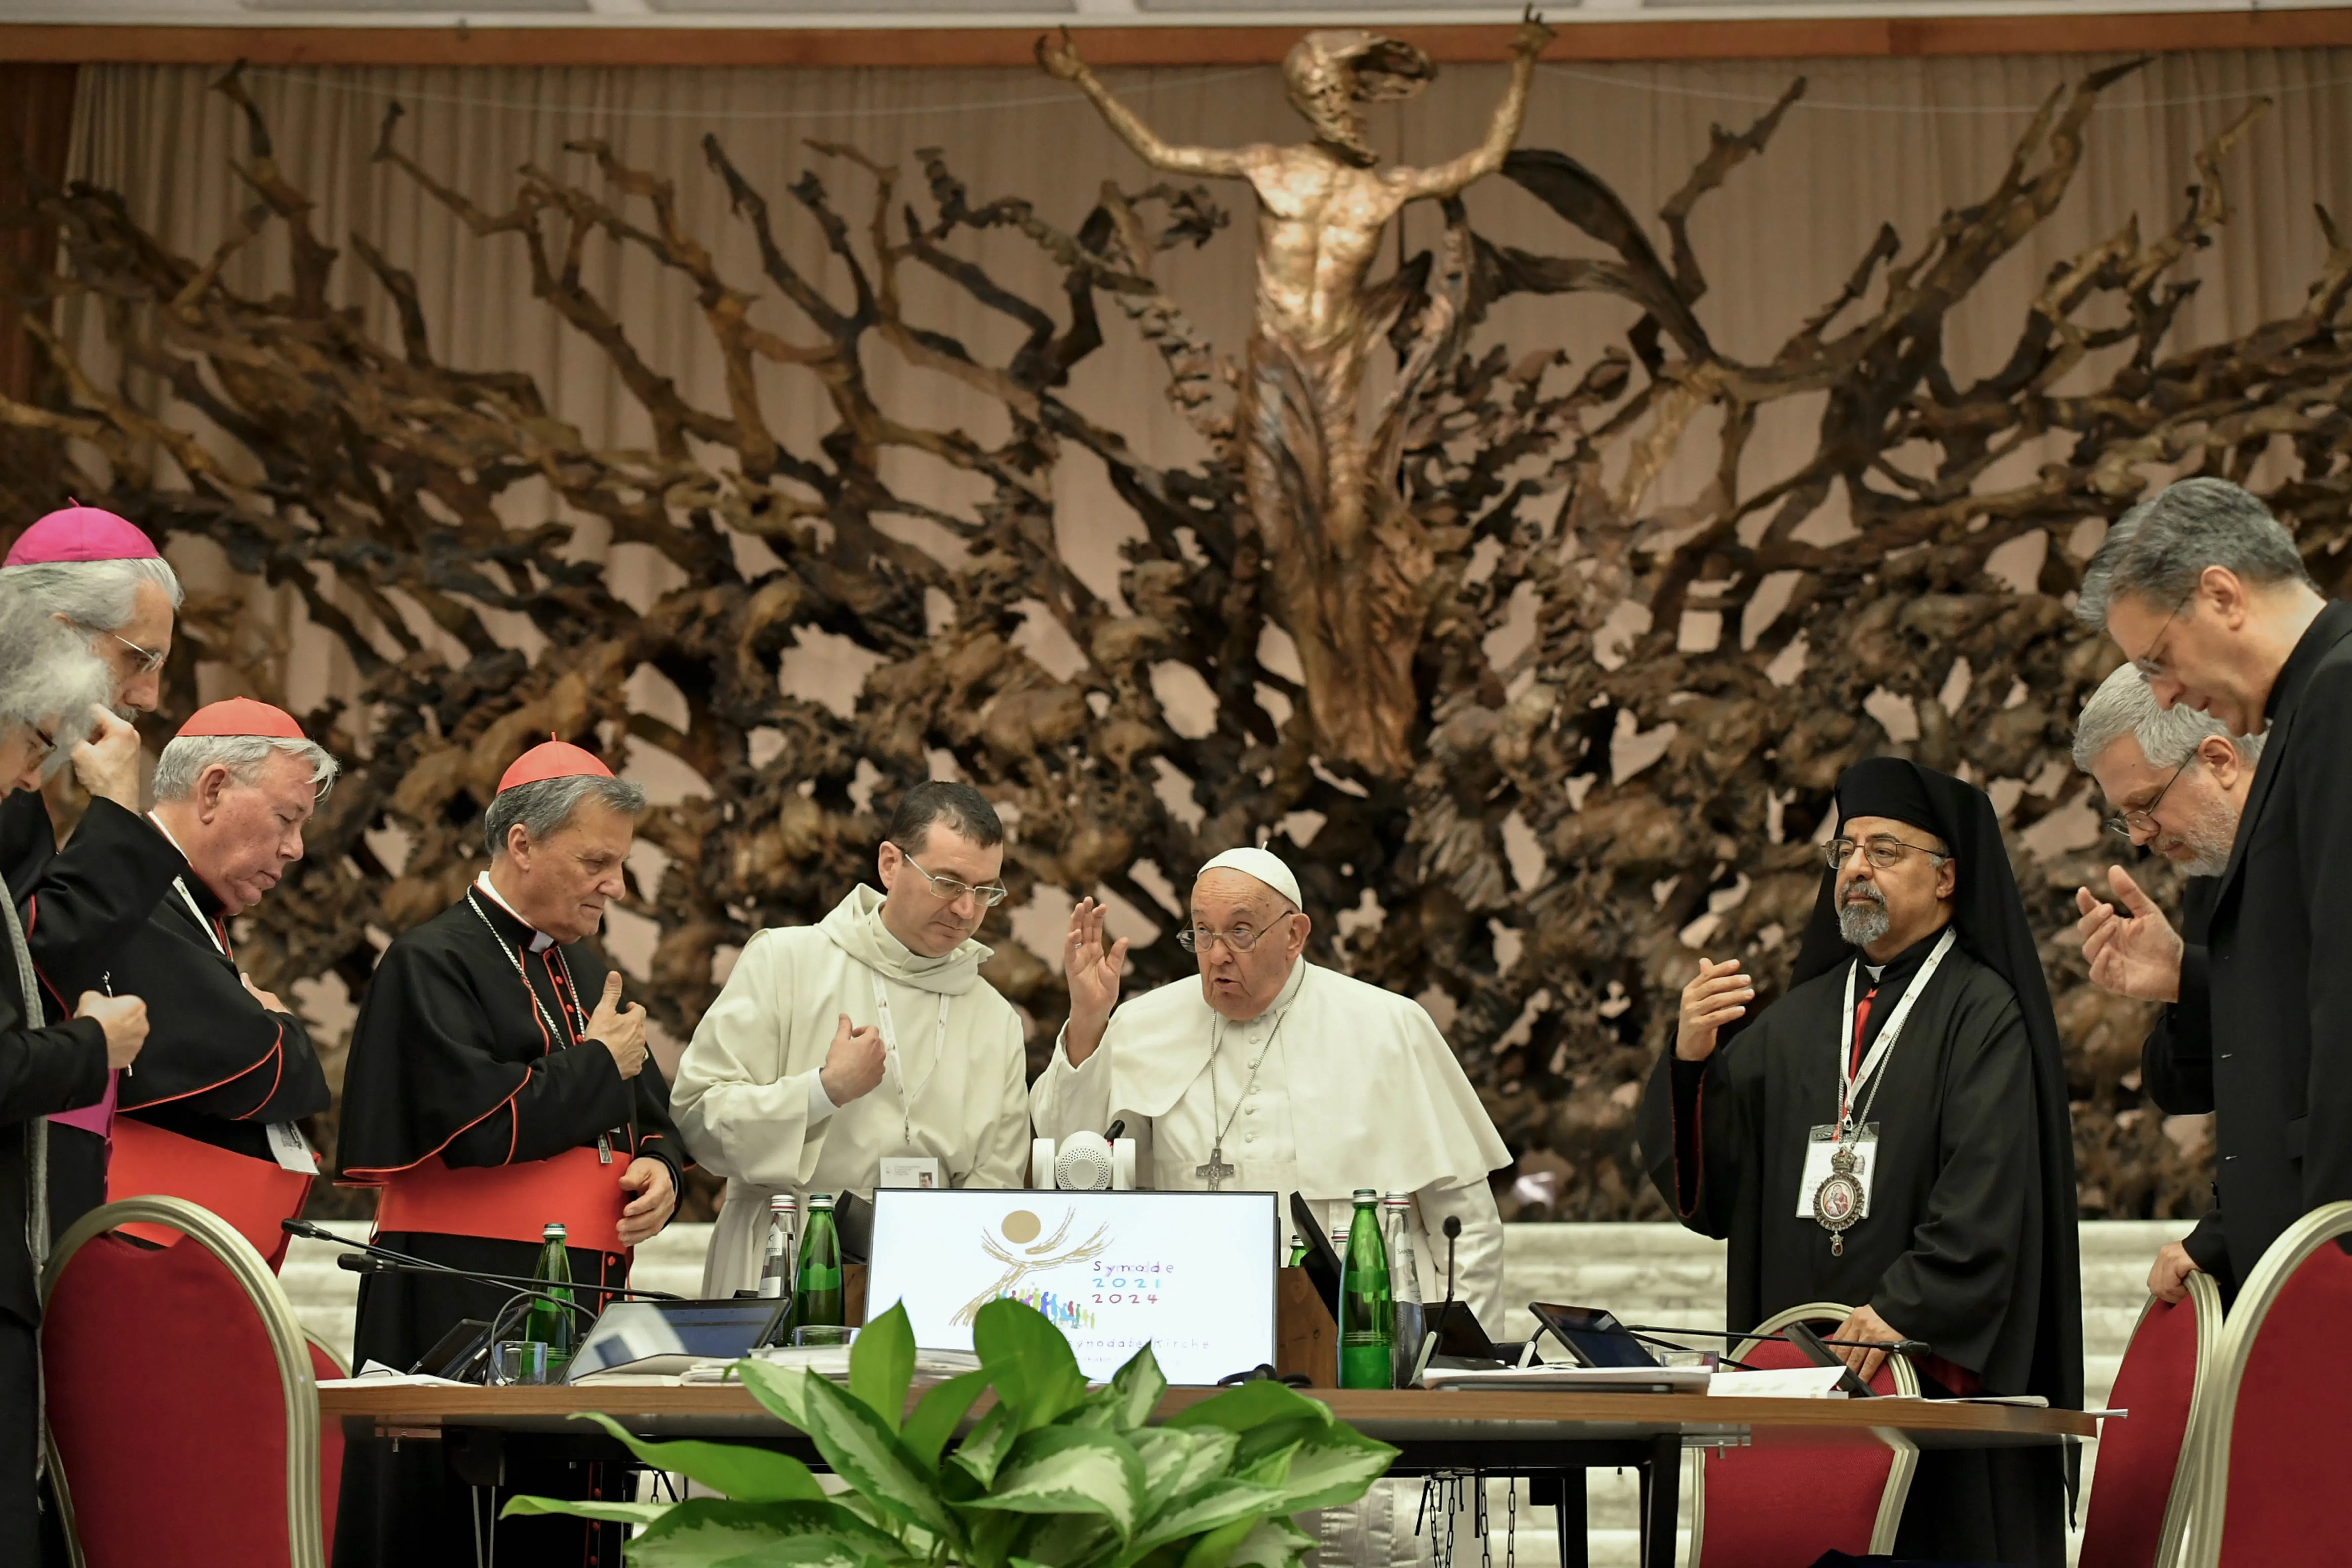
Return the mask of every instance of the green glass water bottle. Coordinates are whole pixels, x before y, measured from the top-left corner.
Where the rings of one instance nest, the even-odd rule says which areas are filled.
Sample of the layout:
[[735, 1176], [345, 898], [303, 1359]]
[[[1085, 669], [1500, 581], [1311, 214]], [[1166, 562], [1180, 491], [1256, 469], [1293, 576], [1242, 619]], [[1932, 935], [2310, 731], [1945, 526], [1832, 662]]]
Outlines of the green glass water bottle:
[[523, 1319], [522, 1339], [546, 1343], [549, 1376], [552, 1379], [561, 1364], [568, 1361], [576, 1348], [577, 1326], [574, 1314], [568, 1304], [574, 1300], [566, 1244], [566, 1226], [558, 1221], [544, 1225], [542, 1246], [531, 1276], [546, 1294], [531, 1299]]
[[1353, 1194], [1353, 1217], [1349, 1229], [1339, 1288], [1339, 1386], [1349, 1389], [1388, 1389], [1392, 1386], [1394, 1331], [1385, 1247], [1378, 1219], [1379, 1192], [1358, 1188]]
[[1307, 1258], [1308, 1248], [1302, 1237], [1294, 1232], [1291, 1237], [1289, 1253], [1286, 1267], [1294, 1268], [1304, 1267]]
[[809, 1194], [793, 1292], [793, 1323], [803, 1342], [837, 1342], [843, 1336], [836, 1332], [827, 1337], [822, 1331], [841, 1329], [845, 1321], [842, 1262], [832, 1194], [813, 1193]]

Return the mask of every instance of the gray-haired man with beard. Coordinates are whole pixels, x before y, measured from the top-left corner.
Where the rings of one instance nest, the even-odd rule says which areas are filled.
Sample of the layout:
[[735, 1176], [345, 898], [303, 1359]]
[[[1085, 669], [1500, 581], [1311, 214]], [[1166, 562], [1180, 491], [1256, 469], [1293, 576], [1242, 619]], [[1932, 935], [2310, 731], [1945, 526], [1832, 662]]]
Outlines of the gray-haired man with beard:
[[[2141, 1079], [2150, 1100], [2169, 1115], [2213, 1111], [2212, 1047], [2206, 937], [2220, 875], [2226, 868], [2263, 742], [2261, 737], [2233, 737], [2223, 724], [2184, 705], [2164, 710], [2137, 668], [2128, 663], [2109, 675], [2084, 707], [2072, 752], [2078, 767], [2094, 776], [2115, 813], [2106, 819], [2107, 829], [2168, 859], [2186, 878], [2179, 931], [2123, 868], [2110, 865], [2107, 880], [2119, 906], [2078, 889], [2078, 928], [2093, 983], [2112, 994], [2167, 1004], [2143, 1049]], [[2207, 1271], [2229, 1296], [2235, 1289], [2219, 1207], [2208, 1212], [2187, 1237], [2162, 1248], [2149, 1276], [2149, 1290], [2166, 1302], [2182, 1300], [2188, 1272]]]

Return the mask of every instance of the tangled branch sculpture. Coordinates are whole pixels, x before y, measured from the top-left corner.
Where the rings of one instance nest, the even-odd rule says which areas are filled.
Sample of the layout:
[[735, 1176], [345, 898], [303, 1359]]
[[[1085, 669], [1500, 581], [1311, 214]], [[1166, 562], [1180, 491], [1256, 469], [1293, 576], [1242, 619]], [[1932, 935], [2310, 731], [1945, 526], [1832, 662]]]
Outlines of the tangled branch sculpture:
[[[629, 901], [660, 924], [651, 1008], [683, 1033], [715, 994], [714, 955], [762, 924], [814, 920], [863, 869], [880, 826], [857, 802], [929, 776], [939, 751], [1008, 810], [1013, 896], [1108, 889], [1170, 927], [1188, 870], [1228, 845], [1286, 833], [1325, 961], [1433, 1004], [1521, 1163], [1520, 1212], [1600, 1218], [1655, 1212], [1627, 1156], [1635, 1091], [1699, 948], [1785, 963], [1817, 883], [1812, 838], [1840, 767], [1890, 748], [1983, 781], [2004, 808], [2036, 921], [2053, 939], [2095, 856], [2031, 831], [2085, 799], [2065, 755], [2074, 710], [2117, 655], [2072, 625], [2064, 604], [2101, 523], [2176, 471], [2256, 479], [2333, 592], [2349, 526], [2352, 253], [2320, 213], [2331, 253], [2302, 310], [2226, 343], [2168, 347], [2189, 283], [2172, 271], [2225, 217], [2220, 163], [2258, 109], [2204, 148], [2184, 211], [2152, 238], [2130, 226], [2048, 274], [2000, 369], [1964, 385], [1944, 365], [1944, 322], [2066, 194], [2106, 70], [2050, 95], [1999, 183], [1910, 249], [1884, 229], [1839, 291], [1766, 362], [1742, 363], [1709, 342], [1691, 227], [1698, 202], [1766, 146], [1803, 83], [1740, 134], [1726, 132], [1659, 212], [1664, 255], [1618, 196], [1559, 153], [1515, 153], [1503, 171], [1607, 252], [1555, 258], [1488, 243], [1453, 205], [1444, 243], [1388, 279], [1401, 357], [1453, 316], [1396, 443], [1395, 487], [1424, 549], [1406, 756], [1393, 767], [1324, 742], [1283, 637], [1265, 540], [1249, 516], [1231, 418], [1240, 377], [1153, 276], [1159, 257], [1213, 238], [1226, 217], [1198, 187], [1108, 192], [1067, 229], [1021, 198], [976, 202], [935, 150], [908, 197], [898, 169], [824, 142], [780, 214], [708, 137], [705, 160], [759, 246], [761, 278], [728, 278], [679, 216], [672, 181], [582, 142], [580, 177], [525, 166], [502, 210], [479, 207], [401, 151], [395, 108], [376, 154], [494, 244], [524, 247], [535, 298], [594, 345], [652, 422], [648, 450], [594, 446], [557, 419], [530, 376], [458, 371], [437, 359], [413, 278], [360, 234], [348, 247], [399, 310], [396, 343], [330, 301], [337, 261], [236, 75], [218, 85], [245, 112], [254, 205], [208, 258], [173, 255], [110, 192], [79, 184], [39, 200], [65, 262], [26, 294], [92, 302], [121, 370], [99, 374], [36, 321], [56, 372], [51, 396], [0, 405], [0, 500], [22, 519], [69, 489], [169, 536], [212, 538], [239, 571], [292, 589], [362, 674], [360, 708], [330, 702], [304, 721], [354, 766], [321, 814], [308, 858], [254, 915], [247, 961], [267, 986], [334, 973], [356, 994], [383, 938], [440, 910], [479, 867], [478, 816], [505, 762], [545, 731], [671, 752], [710, 786], [642, 825], [667, 862]], [[2202, 1153], [2168, 1140], [2133, 1077], [2145, 1015], [2095, 993], [2054, 939], [2045, 948], [2072, 1057], [2086, 1214], [2166, 1214], [2194, 1205]], [[593, 253], [637, 249], [693, 294], [728, 368], [723, 408], [690, 403], [583, 276]], [[1104, 343], [1107, 320], [1159, 351], [1171, 402], [1212, 444], [1200, 465], [1158, 468], [1070, 399], [1070, 371]], [[1057, 465], [1092, 452], [1141, 521], [1113, 604], [1087, 588], [1055, 547]], [[1641, 322], [1596, 361], [1471, 343], [1496, 300], [1596, 291], [1638, 302]], [[676, 563], [688, 583], [638, 613], [567, 552], [567, 523], [513, 527], [499, 500], [528, 483]], [[218, 602], [192, 603], [159, 727], [194, 707], [199, 660], [277, 696], [275, 635]], [[1005, 410], [1003, 442], [908, 424], [881, 405], [864, 367], [877, 352], [956, 380]], [[850, 718], [779, 690], [780, 658], [809, 631], [846, 637], [877, 661]], [[923, 268], [1023, 329], [1000, 362], [909, 318], [900, 288]], [[1760, 486], [1739, 470], [1764, 409], [1805, 396], [1824, 402], [1811, 458]], [[1009, 291], [957, 247], [992, 228], [1023, 236], [1063, 275], [1050, 304]], [[988, 974], [1050, 1041], [1065, 1005], [1058, 977], [1004, 932]], [[762, 409], [761, 367], [784, 367], [832, 410], [822, 441], [790, 448]], [[920, 452], [980, 481], [985, 499], [959, 510], [895, 490], [881, 475], [892, 451]], [[1703, 416], [1720, 416], [1713, 480], [1687, 505], [1647, 499]], [[229, 257], [266, 237], [287, 247], [289, 291], [251, 299], [222, 280]], [[1014, 646], [1032, 613], [1057, 621], [1086, 661], [1063, 680]], [[1196, 671], [1215, 700], [1205, 726], [1171, 717], [1153, 681], [1170, 665]], [[786, 216], [820, 232], [847, 293], [821, 289], [778, 241]], [[648, 664], [684, 695], [683, 728], [628, 709], [623, 683]], [[947, 564], [877, 526], [882, 513], [924, 517], [961, 543]], [[1995, 550], [2041, 535], [2039, 576], [2022, 590], [1986, 569]], [[1187, 966], [1166, 930], [1134, 956], [1139, 985]], [[730, 540], [763, 540], [782, 566], [746, 576]], [[842, 176], [869, 191], [861, 226], [825, 182]], [[1496, 633], [1531, 616], [1535, 635], [1500, 664]], [[163, 417], [174, 400], [210, 421], [202, 440]]]

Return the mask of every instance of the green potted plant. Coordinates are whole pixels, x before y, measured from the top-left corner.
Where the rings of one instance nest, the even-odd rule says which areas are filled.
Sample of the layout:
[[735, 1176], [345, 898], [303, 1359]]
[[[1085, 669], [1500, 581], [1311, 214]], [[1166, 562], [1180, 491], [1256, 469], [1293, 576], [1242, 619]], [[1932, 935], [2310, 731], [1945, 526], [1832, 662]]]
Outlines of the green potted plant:
[[[807, 1435], [847, 1490], [828, 1494], [801, 1461], [754, 1445], [640, 1439], [606, 1415], [590, 1415], [650, 1467], [681, 1473], [726, 1496], [671, 1502], [605, 1503], [516, 1497], [507, 1514], [560, 1513], [642, 1525], [626, 1552], [629, 1568], [763, 1568], [782, 1564], [895, 1568], [1291, 1568], [1314, 1542], [1289, 1516], [1356, 1500], [1388, 1468], [1397, 1451], [1334, 1418], [1328, 1407], [1274, 1382], [1249, 1382], [1148, 1426], [1167, 1385], [1148, 1345], [1100, 1388], [1089, 1388], [1065, 1338], [1039, 1311], [1013, 1300], [996, 1300], [981, 1310], [973, 1331], [980, 1368], [935, 1384], [908, 1411], [916, 1348], [904, 1309], [895, 1306], [858, 1335], [845, 1389], [816, 1374], [746, 1359], [734, 1371], [761, 1405]], [[951, 1447], [956, 1430], [989, 1390], [995, 1401]]]

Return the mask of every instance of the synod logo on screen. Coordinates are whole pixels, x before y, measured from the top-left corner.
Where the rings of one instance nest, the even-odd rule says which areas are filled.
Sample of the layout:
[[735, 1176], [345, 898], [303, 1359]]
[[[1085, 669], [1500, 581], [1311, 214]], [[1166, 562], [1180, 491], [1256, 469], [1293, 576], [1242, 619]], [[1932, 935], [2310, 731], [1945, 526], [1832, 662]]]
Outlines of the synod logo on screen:
[[[1145, 1308], [1158, 1303], [1160, 1284], [1173, 1268], [1165, 1259], [1149, 1258], [1129, 1262], [1105, 1262], [1104, 1258], [1118, 1241], [1108, 1223], [1098, 1225], [1082, 1241], [1070, 1239], [1076, 1219], [1075, 1208], [1064, 1208], [1048, 1235], [1046, 1219], [1032, 1209], [1015, 1208], [982, 1231], [981, 1248], [1003, 1266], [1002, 1273], [959, 1310], [951, 1321], [969, 1326], [983, 1306], [995, 1300], [1013, 1300], [1032, 1307], [1066, 1330], [1099, 1328], [1119, 1316], [1117, 1308]], [[1048, 1282], [1036, 1277], [1083, 1265], [1089, 1267], [1083, 1279]]]

